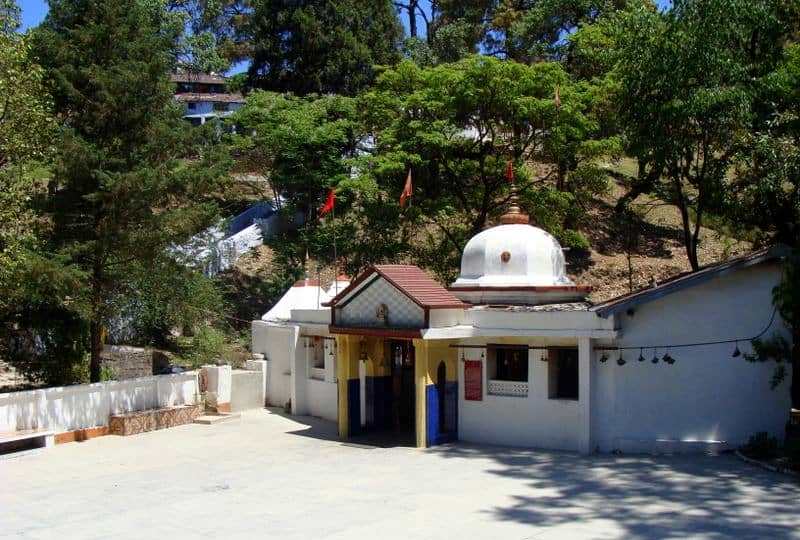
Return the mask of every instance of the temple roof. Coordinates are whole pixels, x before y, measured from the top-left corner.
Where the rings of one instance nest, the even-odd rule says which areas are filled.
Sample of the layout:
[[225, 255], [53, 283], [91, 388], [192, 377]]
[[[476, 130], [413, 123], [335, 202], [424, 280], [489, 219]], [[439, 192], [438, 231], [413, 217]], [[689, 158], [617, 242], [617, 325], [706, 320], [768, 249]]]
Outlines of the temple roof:
[[434, 280], [419, 267], [412, 265], [373, 265], [365, 271], [345, 289], [329, 302], [325, 304], [333, 307], [345, 302], [373, 275], [380, 276], [421, 307], [430, 309], [457, 308], [465, 308], [465, 304], [440, 284]]

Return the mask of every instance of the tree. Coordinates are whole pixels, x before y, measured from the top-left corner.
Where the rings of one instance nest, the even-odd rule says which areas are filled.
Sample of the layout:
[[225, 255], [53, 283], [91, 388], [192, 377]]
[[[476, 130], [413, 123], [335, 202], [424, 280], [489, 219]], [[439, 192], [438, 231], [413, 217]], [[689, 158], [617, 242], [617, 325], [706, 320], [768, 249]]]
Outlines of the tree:
[[[362, 182], [372, 181], [373, 191], [383, 197], [384, 214], [396, 214], [407, 227], [402, 233], [414, 247], [414, 256], [446, 279], [451, 278], [466, 240], [476, 234], [501, 213], [510, 193], [504, 174], [507, 161], [513, 158], [518, 172], [522, 199], [537, 224], [558, 235], [567, 245], [586, 247], [586, 240], [572, 227], [580, 220], [581, 202], [588, 194], [604, 190], [604, 177], [598, 174], [598, 157], [612, 151], [615, 142], [600, 138], [592, 110], [593, 93], [589, 84], [574, 84], [559, 63], [540, 63], [532, 66], [475, 55], [457, 63], [422, 69], [408, 61], [381, 75], [374, 90], [363, 96], [365, 130], [375, 135], [375, 148], [361, 159]], [[396, 202], [409, 167], [412, 171], [416, 190], [411, 208], [400, 210]]]
[[19, 23], [19, 10], [14, 1], [0, 0], [0, 287], [4, 292], [0, 301], [0, 320], [4, 320], [8, 310], [16, 305], [22, 289], [12, 277], [18, 273], [35, 240], [34, 229], [35, 217], [30, 207], [30, 202], [36, 189], [36, 181], [28, 173], [28, 168], [48, 157], [55, 126], [51, 116], [50, 98], [44, 84], [44, 71], [32, 60], [29, 39], [16, 33]]
[[269, 177], [276, 201], [286, 200], [292, 213], [300, 211], [306, 220], [315, 217], [317, 208], [330, 188], [349, 178], [349, 168], [344, 160], [354, 155], [360, 135], [356, 119], [356, 104], [353, 98], [338, 96], [312, 96], [298, 97], [256, 90], [248, 96], [245, 106], [232, 119], [246, 135], [233, 137], [235, 150], [248, 162], [259, 168]]
[[731, 197], [727, 208], [729, 220], [737, 231], [761, 243], [779, 243], [789, 246], [794, 252], [787, 265], [782, 282], [774, 291], [774, 302], [783, 320], [790, 329], [792, 340], [791, 346], [780, 334], [753, 343], [755, 352], [750, 359], [763, 361], [771, 359], [777, 362], [776, 382], [785, 376], [784, 363], [792, 363], [792, 399], [794, 407], [800, 406], [800, 289], [798, 285], [800, 277], [800, 115], [800, 45], [794, 44], [784, 50], [783, 60], [773, 72], [762, 78], [759, 85], [757, 110], [760, 122], [756, 122], [758, 129], [747, 134], [747, 143], [737, 156], [736, 170]]
[[755, 81], [775, 67], [787, 32], [777, 1], [763, 0], [756, 2], [741, 0], [677, 0], [670, 11], [662, 13], [640, 7], [620, 16], [616, 44], [615, 76], [619, 83], [618, 102], [619, 119], [628, 144], [626, 151], [637, 159], [640, 172], [625, 202], [644, 192], [649, 192], [676, 206], [681, 214], [686, 252], [693, 270], [699, 269], [698, 248], [700, 231], [705, 216], [722, 211], [729, 189], [728, 177], [734, 158], [746, 140], [755, 119], [753, 100]]
[[627, 0], [442, 0], [439, 26], [445, 26], [456, 22], [467, 23], [472, 29], [474, 43], [486, 54], [498, 57], [513, 59], [520, 62], [529, 63], [543, 59], [560, 59], [566, 46], [565, 34], [575, 30], [580, 24], [593, 22], [603, 15], [625, 7]]
[[389, 0], [368, 1], [364, 0], [307, 0], [300, 2], [285, 0], [253, 0], [252, 12], [248, 17], [246, 31], [252, 58], [248, 72], [250, 86], [280, 92], [292, 92], [299, 95], [333, 93], [354, 95], [373, 81], [376, 65], [393, 65], [399, 60], [399, 48], [402, 32], [395, 9]]
[[[98, 0], [52, 0], [46, 20], [36, 32], [36, 50], [53, 84], [54, 108], [64, 124], [64, 132], [57, 142], [55, 167], [45, 206], [54, 226], [47, 247], [78, 269], [82, 278], [74, 293], [86, 307], [80, 313], [89, 323], [90, 379], [97, 382], [100, 376], [100, 355], [108, 328], [119, 313], [119, 306], [143, 292], [131, 278], [139, 268], [146, 268], [153, 275], [165, 268], [158, 263], [173, 246], [211, 223], [217, 211], [208, 194], [220, 187], [228, 164], [200, 132], [189, 130], [173, 101], [169, 74], [173, 67], [183, 29], [158, 0], [123, 0], [115, 3]], [[177, 295], [164, 301], [179, 302]]]

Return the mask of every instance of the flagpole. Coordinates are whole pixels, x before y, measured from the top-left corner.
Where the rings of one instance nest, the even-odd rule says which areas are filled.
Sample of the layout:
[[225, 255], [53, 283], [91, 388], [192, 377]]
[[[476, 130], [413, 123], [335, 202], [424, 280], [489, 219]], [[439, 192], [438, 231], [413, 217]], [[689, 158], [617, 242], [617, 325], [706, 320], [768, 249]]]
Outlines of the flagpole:
[[332, 218], [333, 234], [333, 240], [334, 262], [334, 290], [338, 295], [338, 260], [337, 251], [336, 230], [335, 207], [335, 201], [331, 209]]

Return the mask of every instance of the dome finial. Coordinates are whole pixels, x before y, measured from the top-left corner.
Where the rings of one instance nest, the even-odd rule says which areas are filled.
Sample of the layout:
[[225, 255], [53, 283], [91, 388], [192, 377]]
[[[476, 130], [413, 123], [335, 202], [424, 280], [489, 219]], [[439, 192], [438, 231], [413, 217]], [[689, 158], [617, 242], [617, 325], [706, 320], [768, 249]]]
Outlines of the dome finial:
[[530, 219], [527, 213], [524, 212], [519, 205], [517, 187], [514, 178], [513, 160], [508, 160], [506, 171], [506, 178], [511, 185], [511, 194], [508, 203], [508, 207], [505, 213], [499, 217], [500, 224], [529, 224]]

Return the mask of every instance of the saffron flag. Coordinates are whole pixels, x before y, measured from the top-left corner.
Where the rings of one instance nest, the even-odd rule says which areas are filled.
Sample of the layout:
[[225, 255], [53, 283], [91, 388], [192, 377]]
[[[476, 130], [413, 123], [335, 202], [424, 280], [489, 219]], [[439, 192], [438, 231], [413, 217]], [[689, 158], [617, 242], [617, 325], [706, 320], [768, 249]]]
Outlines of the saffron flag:
[[513, 183], [514, 181], [514, 175], [513, 162], [514, 161], [510, 160], [507, 162], [506, 177], [506, 178], [509, 183]]
[[412, 192], [413, 188], [412, 181], [411, 169], [409, 169], [407, 177], [404, 188], [400, 196], [400, 206], [403, 207], [405, 206], [407, 200], [412, 196]]
[[320, 219], [330, 212], [334, 210], [335, 202], [335, 194], [334, 189], [330, 189], [324, 205], [319, 209], [319, 214]]

